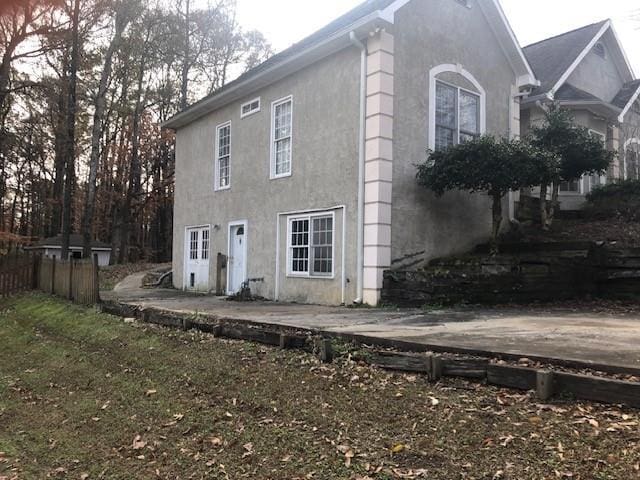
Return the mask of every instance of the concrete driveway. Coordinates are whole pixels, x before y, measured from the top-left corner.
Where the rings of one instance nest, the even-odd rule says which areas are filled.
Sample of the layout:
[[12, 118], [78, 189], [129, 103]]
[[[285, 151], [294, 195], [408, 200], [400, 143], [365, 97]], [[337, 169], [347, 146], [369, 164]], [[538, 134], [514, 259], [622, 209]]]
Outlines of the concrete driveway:
[[143, 289], [139, 287], [143, 274], [136, 274], [126, 279], [111, 292], [101, 292], [103, 299], [168, 310], [183, 313], [202, 313], [225, 319], [243, 320], [338, 333], [354, 334], [456, 349], [465, 349], [503, 353], [526, 357], [543, 357], [636, 369], [640, 369], [640, 314], [625, 314], [599, 313], [586, 309], [579, 311], [557, 308], [451, 308], [430, 311], [414, 310], [398, 310], [332, 307], [266, 302], [232, 302], [220, 297], [193, 295], [173, 290]]

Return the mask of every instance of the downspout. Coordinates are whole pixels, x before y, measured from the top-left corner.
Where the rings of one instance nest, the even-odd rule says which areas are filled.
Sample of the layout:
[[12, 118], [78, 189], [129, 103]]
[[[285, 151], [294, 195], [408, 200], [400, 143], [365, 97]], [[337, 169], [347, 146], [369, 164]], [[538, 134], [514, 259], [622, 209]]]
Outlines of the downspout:
[[363, 42], [358, 39], [354, 31], [351, 31], [349, 37], [354, 46], [360, 49], [361, 54], [360, 95], [359, 143], [358, 173], [357, 222], [357, 296], [353, 303], [359, 304], [363, 303], [364, 242], [364, 200], [365, 178], [365, 133], [366, 111], [366, 91], [367, 69], [367, 49]]

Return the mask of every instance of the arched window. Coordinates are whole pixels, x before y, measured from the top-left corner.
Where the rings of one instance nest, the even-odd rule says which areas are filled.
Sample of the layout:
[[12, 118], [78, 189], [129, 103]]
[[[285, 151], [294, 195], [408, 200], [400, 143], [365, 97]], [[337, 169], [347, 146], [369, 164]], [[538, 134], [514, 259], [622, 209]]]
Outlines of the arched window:
[[484, 134], [486, 130], [486, 94], [484, 89], [471, 73], [464, 69], [461, 65], [444, 64], [432, 68], [429, 73], [429, 121], [428, 144], [431, 150], [440, 149], [463, 142], [471, 138]]
[[597, 42], [599, 43], [596, 43], [593, 50], [595, 54], [604, 59], [606, 59], [606, 48], [602, 42]]

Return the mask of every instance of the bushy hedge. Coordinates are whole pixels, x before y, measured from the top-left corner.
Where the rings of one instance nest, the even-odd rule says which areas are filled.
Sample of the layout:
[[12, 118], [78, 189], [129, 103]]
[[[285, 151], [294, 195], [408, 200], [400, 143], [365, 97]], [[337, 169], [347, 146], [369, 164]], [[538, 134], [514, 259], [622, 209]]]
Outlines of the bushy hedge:
[[640, 180], [625, 180], [603, 186], [597, 188], [587, 195], [587, 205], [585, 212], [590, 216], [596, 218], [620, 218], [629, 221], [640, 222]]

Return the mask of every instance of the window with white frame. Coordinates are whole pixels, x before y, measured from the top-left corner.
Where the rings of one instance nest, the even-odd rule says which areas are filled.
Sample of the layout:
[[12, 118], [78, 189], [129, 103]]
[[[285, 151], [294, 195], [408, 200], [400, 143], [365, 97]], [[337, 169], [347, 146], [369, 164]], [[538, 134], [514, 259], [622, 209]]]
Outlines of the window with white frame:
[[320, 214], [300, 217], [289, 218], [288, 245], [288, 269], [290, 276], [332, 277], [334, 270], [334, 215]]
[[288, 98], [273, 103], [272, 110], [272, 134], [271, 157], [271, 178], [276, 178], [291, 175], [292, 143], [292, 97]]
[[241, 109], [241, 118], [249, 116], [260, 111], [261, 107], [261, 98], [257, 98], [249, 102], [242, 104]]
[[199, 232], [196, 230], [190, 232], [190, 260], [198, 260], [198, 242]]
[[209, 253], [210, 233], [209, 229], [203, 229], [202, 232], [201, 256], [202, 261], [203, 260], [208, 260], [209, 258]]
[[437, 151], [456, 144], [462, 143], [480, 135], [480, 96], [464, 89], [436, 80], [435, 148]]
[[222, 190], [230, 187], [230, 171], [231, 149], [231, 123], [227, 123], [217, 127], [216, 132], [216, 157], [215, 174], [216, 190]]

